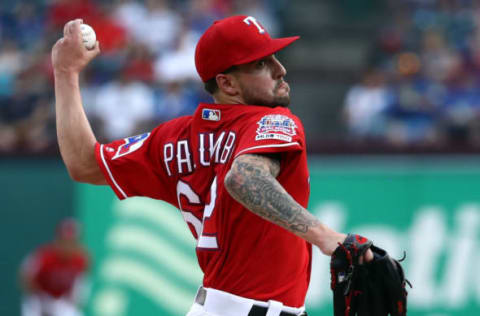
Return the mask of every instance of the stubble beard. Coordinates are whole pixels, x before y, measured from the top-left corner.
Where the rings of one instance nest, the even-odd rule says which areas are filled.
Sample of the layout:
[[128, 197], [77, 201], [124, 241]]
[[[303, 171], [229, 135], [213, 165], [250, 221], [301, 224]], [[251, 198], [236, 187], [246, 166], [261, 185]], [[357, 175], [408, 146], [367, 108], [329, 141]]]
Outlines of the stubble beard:
[[290, 105], [290, 98], [288, 92], [285, 96], [280, 96], [277, 94], [283, 81], [278, 81], [273, 91], [274, 96], [273, 99], [267, 99], [266, 97], [259, 95], [256, 89], [254, 88], [243, 86], [242, 88], [243, 98], [247, 105], [252, 105], [265, 106], [273, 108], [278, 106], [286, 108]]

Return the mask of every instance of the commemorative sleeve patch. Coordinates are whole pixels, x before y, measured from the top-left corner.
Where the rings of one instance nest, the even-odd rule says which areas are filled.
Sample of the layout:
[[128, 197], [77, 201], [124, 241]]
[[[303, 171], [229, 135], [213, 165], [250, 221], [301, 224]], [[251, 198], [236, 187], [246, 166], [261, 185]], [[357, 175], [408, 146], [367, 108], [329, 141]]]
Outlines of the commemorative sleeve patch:
[[125, 143], [118, 147], [117, 151], [115, 155], [112, 159], [115, 159], [124, 156], [133, 152], [140, 148], [144, 143], [146, 139], [150, 136], [150, 133], [145, 133], [143, 134], [130, 137], [124, 139]]
[[255, 138], [256, 141], [261, 140], [275, 139], [288, 142], [292, 142], [292, 136], [296, 135], [296, 129], [297, 127], [294, 121], [290, 118], [284, 115], [278, 114], [271, 114], [263, 117], [257, 122], [258, 126], [256, 132], [257, 134]]

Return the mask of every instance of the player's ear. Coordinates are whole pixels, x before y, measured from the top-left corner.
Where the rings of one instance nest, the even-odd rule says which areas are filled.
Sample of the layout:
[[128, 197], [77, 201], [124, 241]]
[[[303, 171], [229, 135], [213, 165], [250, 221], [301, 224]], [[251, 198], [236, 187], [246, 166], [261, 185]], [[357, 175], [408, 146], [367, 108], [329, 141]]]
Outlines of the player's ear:
[[238, 83], [235, 77], [229, 74], [225, 74], [221, 73], [216, 76], [216, 80], [218, 88], [218, 89], [227, 95], [232, 96], [238, 95], [239, 93]]

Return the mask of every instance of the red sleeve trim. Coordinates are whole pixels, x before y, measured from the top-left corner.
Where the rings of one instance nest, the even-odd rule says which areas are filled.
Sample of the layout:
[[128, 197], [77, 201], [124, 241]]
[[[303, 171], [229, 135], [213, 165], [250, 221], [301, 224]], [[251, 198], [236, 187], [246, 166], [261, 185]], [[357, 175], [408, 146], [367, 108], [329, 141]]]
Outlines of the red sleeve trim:
[[105, 158], [103, 149], [104, 145], [97, 142], [95, 146], [95, 156], [98, 164], [103, 173], [105, 178], [119, 199], [122, 200], [128, 198], [128, 196], [122, 189], [117, 182], [113, 176], [107, 163]]
[[246, 148], [238, 152], [235, 156], [235, 158], [239, 156], [240, 155], [245, 154], [251, 152], [259, 152], [261, 148], [263, 151], [267, 152], [271, 152], [278, 151], [277, 148], [288, 148], [287, 151], [292, 150], [290, 147], [293, 147], [294, 150], [301, 150], [301, 145], [297, 142], [290, 142], [292, 143], [278, 144], [271, 144], [254, 146]]

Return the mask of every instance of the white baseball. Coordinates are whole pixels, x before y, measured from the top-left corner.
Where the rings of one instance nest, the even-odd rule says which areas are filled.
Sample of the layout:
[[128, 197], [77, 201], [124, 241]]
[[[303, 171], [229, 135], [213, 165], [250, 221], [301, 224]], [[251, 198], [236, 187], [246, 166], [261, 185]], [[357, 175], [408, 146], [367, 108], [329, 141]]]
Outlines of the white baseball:
[[90, 50], [94, 48], [96, 43], [96, 36], [95, 32], [92, 27], [86, 24], [81, 24], [80, 29], [81, 27], [81, 32], [83, 40], [84, 46], [88, 49]]

